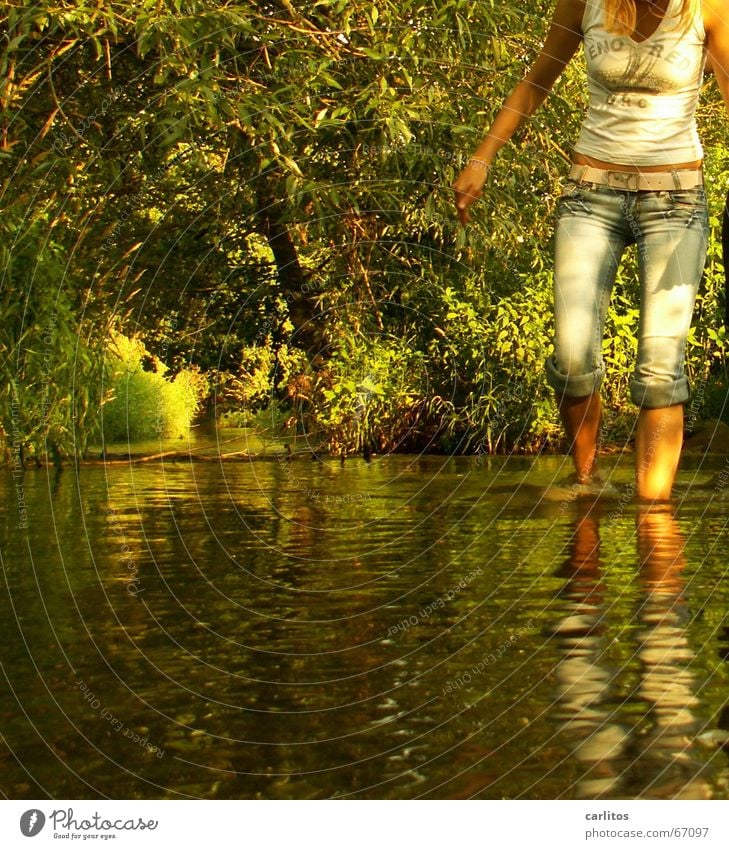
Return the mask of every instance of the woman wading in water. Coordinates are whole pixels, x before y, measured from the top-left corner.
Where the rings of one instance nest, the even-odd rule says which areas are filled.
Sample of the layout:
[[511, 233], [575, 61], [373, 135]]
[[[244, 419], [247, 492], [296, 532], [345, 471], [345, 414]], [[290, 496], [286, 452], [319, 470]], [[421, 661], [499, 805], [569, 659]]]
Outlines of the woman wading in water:
[[701, 167], [703, 155], [695, 124], [695, 112], [707, 54], [725, 101], [729, 107], [729, 6], [725, 0], [559, 0], [546, 41], [535, 64], [505, 102], [484, 139], [454, 184], [459, 221], [469, 222], [468, 208], [479, 196], [496, 153], [546, 98], [560, 74], [583, 42], [590, 97], [589, 108], [573, 151], [569, 179], [558, 203], [554, 266], [555, 318], [554, 354], [546, 361], [547, 380], [554, 389], [580, 484], [594, 481], [601, 406], [599, 391], [604, 372], [601, 351], [605, 314], [621, 256], [627, 244], [637, 244], [641, 290], [637, 361], [629, 393], [639, 409], [635, 444], [637, 497], [653, 501], [669, 499], [679, 461], [683, 435], [683, 409], [690, 392], [683, 370], [684, 348], [706, 255], [708, 220]]

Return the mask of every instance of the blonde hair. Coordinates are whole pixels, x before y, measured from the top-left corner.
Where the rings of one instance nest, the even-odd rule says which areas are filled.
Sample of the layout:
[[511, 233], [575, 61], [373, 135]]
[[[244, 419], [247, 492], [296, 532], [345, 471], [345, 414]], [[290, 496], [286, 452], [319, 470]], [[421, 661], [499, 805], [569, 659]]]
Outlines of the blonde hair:
[[[607, 31], [620, 35], [632, 34], [635, 29], [637, 17], [637, 3], [641, 0], [605, 0], [605, 19], [604, 26]], [[682, 0], [677, 16], [677, 27], [688, 27], [698, 11], [701, 0]]]

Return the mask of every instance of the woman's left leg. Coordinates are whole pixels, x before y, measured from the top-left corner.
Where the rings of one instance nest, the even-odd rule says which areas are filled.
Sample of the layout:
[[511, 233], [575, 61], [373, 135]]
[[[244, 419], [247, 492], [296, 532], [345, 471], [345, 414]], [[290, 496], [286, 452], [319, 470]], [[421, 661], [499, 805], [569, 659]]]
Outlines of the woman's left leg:
[[683, 438], [683, 407], [689, 396], [689, 387], [683, 368], [685, 346], [692, 316], [694, 303], [705, 261], [708, 232], [708, 219], [703, 188], [668, 192], [638, 193], [635, 197], [634, 215], [641, 280], [641, 297], [636, 370], [631, 386], [631, 398], [640, 408], [636, 437], [636, 480], [638, 497], [650, 501], [669, 499], [679, 462]]

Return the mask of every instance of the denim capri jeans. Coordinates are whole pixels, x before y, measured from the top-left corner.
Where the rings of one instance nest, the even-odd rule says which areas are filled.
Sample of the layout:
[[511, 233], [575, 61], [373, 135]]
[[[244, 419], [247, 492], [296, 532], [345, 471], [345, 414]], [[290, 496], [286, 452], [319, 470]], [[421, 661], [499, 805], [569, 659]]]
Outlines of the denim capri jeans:
[[569, 180], [558, 202], [555, 247], [554, 300], [555, 326], [554, 354], [546, 360], [547, 380], [559, 396], [583, 397], [598, 391], [605, 372], [601, 352], [605, 318], [618, 267], [626, 246], [636, 244], [639, 265], [640, 293], [637, 362], [630, 386], [631, 399], [638, 407], [659, 408], [687, 402], [690, 392], [683, 368], [685, 345], [692, 317], [694, 303], [703, 272], [708, 240], [708, 214], [704, 187], [666, 191], [630, 191]]

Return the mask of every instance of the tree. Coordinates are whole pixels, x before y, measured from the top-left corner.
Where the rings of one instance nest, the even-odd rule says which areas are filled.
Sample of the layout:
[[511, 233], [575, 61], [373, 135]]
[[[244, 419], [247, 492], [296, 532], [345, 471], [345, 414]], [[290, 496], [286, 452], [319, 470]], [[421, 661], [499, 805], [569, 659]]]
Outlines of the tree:
[[[249, 382], [269, 384], [268, 399], [288, 409], [299, 430], [321, 434], [337, 450], [425, 446], [451, 450], [494, 450], [503, 446], [533, 447], [557, 435], [555, 411], [541, 371], [550, 336], [550, 217], [585, 100], [580, 66], [570, 66], [547, 103], [514, 143], [503, 151], [479, 207], [479, 222], [466, 230], [456, 227], [449, 185], [489, 121], [540, 46], [551, 7], [538, 0], [515, 7], [451, 0], [200, 3], [196, 0], [144, 0], [140, 2], [8, 3], [0, 14], [7, 36], [1, 51], [0, 125], [5, 178], [0, 189], [9, 245], [52, 232], [53, 255], [64, 257], [59, 285], [92, 361], [103, 359], [103, 327], [141, 333], [151, 352], [176, 370], [193, 361], [210, 374], [218, 401], [235, 386], [239, 403], [252, 403]], [[618, 284], [611, 346], [615, 372], [605, 385], [612, 404], [627, 410], [623, 391], [634, 337], [631, 322], [615, 322], [630, 307], [631, 287]], [[723, 337], [707, 335], [717, 312], [716, 264], [712, 261], [690, 368], [701, 372], [699, 357], [723, 364]], [[713, 92], [707, 98], [703, 121], [709, 137], [722, 138], [724, 120]], [[101, 406], [105, 393], [91, 371], [76, 376]], [[20, 338], [7, 336], [2, 343], [11, 363]], [[709, 173], [723, 165], [723, 152], [709, 161]], [[267, 403], [256, 389], [256, 408]]]

